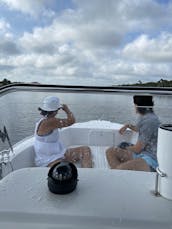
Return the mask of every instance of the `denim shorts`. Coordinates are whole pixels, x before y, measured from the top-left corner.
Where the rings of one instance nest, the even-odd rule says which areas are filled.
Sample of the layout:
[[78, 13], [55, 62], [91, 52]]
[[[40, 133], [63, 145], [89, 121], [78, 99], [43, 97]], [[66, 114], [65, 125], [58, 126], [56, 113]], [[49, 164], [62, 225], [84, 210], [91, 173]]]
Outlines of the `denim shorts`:
[[158, 166], [158, 162], [150, 156], [144, 153], [140, 153], [140, 154], [133, 153], [133, 158], [136, 159], [137, 158], [141, 158], [145, 160], [146, 162], [150, 167], [151, 171], [156, 171], [156, 169]]
[[[143, 152], [144, 153], [138, 153], [140, 154], [134, 153], [133, 152], [133, 157], [134, 159], [139, 158], [141, 158], [145, 160], [149, 167], [150, 167], [151, 171], [156, 171], [156, 169], [158, 166], [158, 162], [150, 156]], [[118, 146], [119, 148], [124, 149], [129, 146], [131, 146], [134, 144], [127, 142], [121, 142]]]

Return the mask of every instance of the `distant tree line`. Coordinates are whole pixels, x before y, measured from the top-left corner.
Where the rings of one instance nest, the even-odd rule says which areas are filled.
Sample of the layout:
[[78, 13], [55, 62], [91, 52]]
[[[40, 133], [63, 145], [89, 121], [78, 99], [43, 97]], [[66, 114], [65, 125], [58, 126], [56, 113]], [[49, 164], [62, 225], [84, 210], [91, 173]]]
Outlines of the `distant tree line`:
[[7, 84], [11, 84], [11, 81], [6, 79], [5, 77], [2, 82], [1, 80], [0, 82], [0, 86], [7, 85]]
[[122, 86], [134, 86], [149, 87], [172, 87], [172, 80], [169, 81], [169, 80], [160, 79], [159, 81], [155, 82], [151, 82], [141, 83], [143, 82], [139, 80], [138, 83], [133, 84], [129, 84], [121, 85]]

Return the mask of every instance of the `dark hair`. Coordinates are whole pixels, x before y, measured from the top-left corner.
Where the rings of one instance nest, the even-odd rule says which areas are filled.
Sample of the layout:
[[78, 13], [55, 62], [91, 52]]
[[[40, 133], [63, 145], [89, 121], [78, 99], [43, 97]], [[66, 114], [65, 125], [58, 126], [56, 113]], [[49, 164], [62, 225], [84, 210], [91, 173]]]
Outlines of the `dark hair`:
[[153, 111], [154, 102], [153, 101], [153, 97], [149, 95], [134, 95], [133, 97], [133, 101], [136, 106], [137, 104], [137, 111], [141, 114], [152, 113]]
[[52, 114], [53, 114], [54, 111], [47, 111], [43, 110], [40, 108], [37, 109], [42, 112], [39, 113], [44, 116], [48, 116], [47, 117]]

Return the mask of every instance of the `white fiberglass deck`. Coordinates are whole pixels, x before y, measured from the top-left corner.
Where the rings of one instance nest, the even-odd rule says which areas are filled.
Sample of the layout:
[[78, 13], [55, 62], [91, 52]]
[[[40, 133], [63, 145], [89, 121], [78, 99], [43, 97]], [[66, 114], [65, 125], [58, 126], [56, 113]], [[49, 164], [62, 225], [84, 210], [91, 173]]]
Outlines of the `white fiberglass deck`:
[[172, 228], [172, 202], [162, 197], [156, 197], [150, 192], [154, 189], [155, 177], [155, 173], [145, 172], [125, 171], [105, 169], [78, 169], [79, 179], [77, 187], [72, 193], [64, 195], [57, 195], [49, 192], [47, 184], [47, 178], [48, 168], [29, 168], [25, 169], [21, 169], [10, 174], [0, 181], [0, 228], [12, 228], [23, 229], [27, 228], [46, 229], [53, 229], [58, 228], [73, 229], [92, 228], [96, 229], [113, 228], [143, 228], [166, 228]]

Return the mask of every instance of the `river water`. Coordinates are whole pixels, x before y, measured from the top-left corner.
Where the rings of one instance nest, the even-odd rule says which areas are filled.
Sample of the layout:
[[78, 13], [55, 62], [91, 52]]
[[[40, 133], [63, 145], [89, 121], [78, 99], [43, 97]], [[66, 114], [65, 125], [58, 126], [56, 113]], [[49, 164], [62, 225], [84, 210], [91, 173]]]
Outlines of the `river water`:
[[[42, 92], [35, 92], [37, 91], [27, 92], [19, 91], [17, 92], [12, 92], [4, 95], [0, 97], [0, 130], [2, 130], [4, 125], [6, 126], [8, 133], [12, 143], [13, 144], [17, 142], [25, 137], [32, 135], [34, 131], [35, 122], [40, 119], [40, 115], [38, 109], [37, 109], [41, 103], [42, 99], [46, 96], [51, 95], [55, 95], [59, 97], [62, 103], [68, 104], [70, 108], [73, 112], [76, 118], [76, 122], [82, 122], [92, 120], [108, 120], [113, 122], [124, 123], [130, 122], [131, 123], [135, 123], [137, 118], [132, 100], [133, 94], [129, 93], [129, 94], [116, 93], [112, 94], [98, 93], [66, 93], [62, 92], [58, 93]], [[155, 103], [154, 111], [159, 117], [162, 123], [172, 123], [172, 96], [162, 95], [154, 95], [154, 105]], [[0, 151], [8, 146], [6, 145], [8, 144], [0, 142]], [[64, 117], [61, 112], [60, 117]]]

